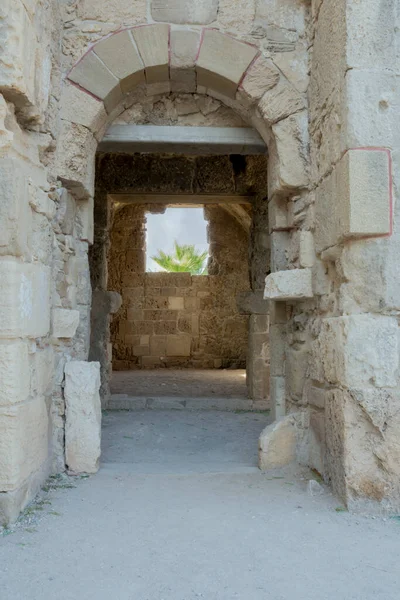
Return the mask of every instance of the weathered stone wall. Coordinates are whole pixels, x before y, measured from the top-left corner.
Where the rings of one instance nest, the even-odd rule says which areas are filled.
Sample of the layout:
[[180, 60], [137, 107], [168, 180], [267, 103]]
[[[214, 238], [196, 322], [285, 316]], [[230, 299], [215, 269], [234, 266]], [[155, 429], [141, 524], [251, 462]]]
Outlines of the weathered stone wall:
[[207, 206], [205, 211], [208, 222], [209, 252], [209, 276], [192, 276], [188, 273], [145, 273], [145, 234], [146, 212], [153, 208], [143, 205], [135, 205], [119, 209], [114, 218], [108, 268], [109, 288], [120, 293], [123, 300], [122, 307], [112, 320], [111, 339], [113, 347], [113, 369], [120, 370], [143, 368], [171, 367], [213, 368], [230, 367], [243, 368], [246, 363], [248, 337], [247, 328], [248, 317], [239, 315], [236, 306], [236, 297], [238, 293], [249, 289], [248, 261], [248, 233], [236, 219], [220, 206]]
[[[1, 519], [7, 521], [30, 499], [52, 466], [54, 472], [64, 469], [64, 366], [70, 359], [87, 360], [89, 345], [89, 315], [91, 299], [87, 253], [93, 238], [93, 200], [90, 189], [93, 181], [95, 148], [106, 127], [107, 116], [100, 102], [64, 81], [68, 70], [86, 51], [92, 42], [121, 27], [169, 20], [172, 24], [170, 39], [170, 83], [150, 83], [138, 93], [154, 103], [149, 112], [156, 114], [161, 101], [167, 108], [171, 103], [162, 97], [170, 91], [184, 93], [197, 91], [194, 66], [204, 24], [223, 29], [255, 45], [268, 57], [273, 57], [298, 91], [303, 86], [292, 63], [295, 57], [307, 79], [305, 12], [303, 5], [288, 6], [288, 1], [274, 2], [266, 16], [264, 1], [240, 3], [225, 0], [195, 3], [179, 2], [167, 9], [160, 2], [115, 0], [108, 2], [57, 0], [5, 0], [0, 9], [0, 97], [1, 247], [2, 280], [5, 299], [1, 306], [2, 369], [13, 378], [1, 378], [2, 405], [0, 420], [7, 435], [0, 449], [0, 465], [6, 478], [0, 490]], [[188, 114], [187, 98], [174, 104], [182, 106], [172, 114], [171, 124], [221, 124], [243, 126], [243, 117], [220, 105], [226, 100], [202, 96], [195, 100], [201, 111]], [[278, 81], [279, 76], [272, 66], [260, 61], [240, 93], [246, 105], [259, 100], [266, 90]], [[39, 436], [31, 436], [27, 427], [34, 419], [23, 414], [29, 407], [36, 410]], [[133, 94], [121, 103], [113, 118], [130, 106], [137, 105], [137, 95]], [[110, 313], [115, 303], [110, 296], [101, 296]], [[273, 78], [261, 86], [257, 79], [257, 72]], [[96, 284], [107, 277], [107, 268], [98, 270]], [[244, 74], [249, 65], [240, 65], [237, 69]], [[157, 122], [157, 118], [145, 116], [146, 122]], [[96, 260], [107, 251], [106, 243]], [[287, 175], [283, 171], [278, 175], [286, 181]], [[28, 448], [21, 439], [31, 440]], [[12, 417], [7, 413], [13, 402]]]
[[[310, 230], [315, 230], [316, 257], [312, 258], [312, 243], [301, 233], [308, 246], [303, 252], [303, 265], [312, 267], [314, 292], [321, 294], [320, 301], [297, 305], [288, 325], [289, 346], [286, 352], [287, 389], [297, 404], [310, 407], [305, 421], [309, 426], [303, 459], [323, 474], [352, 509], [398, 510], [400, 494], [398, 403], [399, 399], [398, 310], [399, 284], [398, 271], [394, 264], [399, 242], [396, 206], [398, 172], [397, 157], [399, 147], [395, 101], [399, 65], [395, 32], [399, 17], [395, 2], [379, 3], [369, 0], [360, 4], [343, 1], [333, 3], [317, 1], [312, 2], [313, 36], [310, 100], [310, 126], [314, 209], [309, 217], [304, 218], [304, 203], [297, 212]], [[302, 257], [300, 237], [299, 262]], [[289, 214], [296, 212], [289, 207]]]
[[[190, 61], [194, 62], [200, 41], [200, 27], [216, 28], [227, 32], [255, 45], [262, 51], [264, 56], [273, 58], [279, 68], [300, 93], [306, 91], [308, 84], [308, 0], [222, 0], [197, 0], [193, 2], [186, 0], [175, 0], [167, 3], [159, 0], [110, 0], [104, 2], [93, 0], [67, 0], [61, 4], [65, 27], [62, 52], [62, 67], [65, 72], [82, 56], [90, 44], [121, 28], [150, 23], [172, 23], [171, 40], [172, 59], [174, 69], [190, 66]], [[193, 91], [194, 80], [188, 70], [185, 80], [187, 89], [178, 91]], [[184, 39], [185, 52], [175, 52], [175, 44], [178, 38]], [[173, 86], [180, 87], [179, 83], [172, 84], [172, 91], [177, 91]], [[173, 83], [176, 78], [172, 75]]]
[[[271, 269], [265, 292], [270, 302], [271, 393], [277, 418], [290, 411], [297, 428], [298, 458], [319, 470], [351, 508], [375, 506], [398, 512], [400, 504], [398, 385], [399, 242], [397, 197], [399, 184], [398, 85], [398, 9], [396, 0], [352, 2], [348, 0], [202, 0], [198, 2], [147, 0], [74, 1], [4, 0], [0, 8], [0, 263], [3, 298], [0, 304], [0, 365], [7, 378], [0, 377], [0, 421], [1, 521], [8, 521], [33, 495], [53, 463], [54, 471], [64, 468], [64, 363], [73, 358], [86, 360], [88, 351], [90, 291], [86, 253], [93, 236], [94, 158], [98, 142], [111, 122], [131, 106], [130, 122], [136, 122], [135, 107], [144, 96], [153, 103], [151, 112], [170, 110], [169, 93], [211, 96], [241, 115], [237, 122], [255, 126], [269, 146], [268, 186]], [[179, 115], [174, 98], [170, 124], [204, 120], [204, 111]], [[90, 50], [68, 75], [68, 70], [84, 56], [90, 44], [121, 28], [148, 24], [152, 26], [115, 34]], [[93, 252], [98, 264], [106, 264], [107, 237], [101, 249]], [[252, 284], [259, 279], [256, 253], [251, 261]], [[96, 283], [107, 281], [107, 266], [95, 272]], [[268, 253], [262, 231], [256, 232], [263, 252]], [[106, 205], [102, 234], [112, 213]], [[142, 114], [137, 119], [156, 123], [158, 119]]]
[[49, 168], [53, 159], [58, 127], [57, 105], [60, 95], [60, 44], [62, 25], [57, 2], [24, 2], [17, 1], [2, 3], [0, 10], [0, 279], [2, 287], [0, 308], [0, 523], [12, 520], [36, 492], [49, 473], [64, 470], [64, 431], [65, 405], [63, 391], [64, 365], [73, 358], [87, 359], [90, 303], [89, 273], [87, 252], [90, 238], [80, 218], [79, 204], [59, 183]]

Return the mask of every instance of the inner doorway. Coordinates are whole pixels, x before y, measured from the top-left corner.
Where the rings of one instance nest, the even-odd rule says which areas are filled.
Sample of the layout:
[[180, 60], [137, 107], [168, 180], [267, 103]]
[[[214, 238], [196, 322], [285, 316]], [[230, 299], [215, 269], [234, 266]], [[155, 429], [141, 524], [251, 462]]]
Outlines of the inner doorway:
[[[225, 155], [221, 156], [200, 156], [104, 153], [98, 155], [95, 206], [95, 242], [92, 254], [92, 283], [95, 298], [99, 287], [106, 286], [105, 293], [116, 292], [121, 296], [121, 305], [113, 316], [107, 315], [109, 329], [107, 344], [102, 344], [101, 356], [92, 355], [90, 359], [102, 362], [103, 394], [108, 408], [130, 408], [172, 403], [188, 406], [196, 397], [211, 408], [251, 409], [253, 402], [262, 402], [257, 406], [264, 409], [268, 401], [268, 315], [253, 315], [241, 307], [238, 298], [261, 290], [269, 268], [269, 249], [266, 237], [266, 158], [262, 156]], [[169, 271], [163, 268], [148, 272], [147, 221], [157, 216], [162, 223], [176, 207], [203, 213], [199, 223], [206, 221], [208, 254], [203, 272]], [[255, 360], [259, 378], [254, 378]], [[92, 348], [97, 346], [92, 332]]]

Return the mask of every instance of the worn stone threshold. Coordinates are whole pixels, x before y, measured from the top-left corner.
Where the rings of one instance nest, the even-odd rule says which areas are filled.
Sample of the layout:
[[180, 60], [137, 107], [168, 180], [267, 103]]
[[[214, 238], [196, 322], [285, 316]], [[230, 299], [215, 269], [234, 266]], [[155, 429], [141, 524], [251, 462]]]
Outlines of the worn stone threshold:
[[262, 401], [257, 401], [241, 398], [205, 397], [191, 398], [184, 398], [161, 396], [129, 396], [126, 394], [113, 394], [108, 404], [107, 410], [142, 410], [146, 409], [153, 410], [206, 410], [229, 411], [265, 411], [270, 409], [270, 403], [268, 400]]

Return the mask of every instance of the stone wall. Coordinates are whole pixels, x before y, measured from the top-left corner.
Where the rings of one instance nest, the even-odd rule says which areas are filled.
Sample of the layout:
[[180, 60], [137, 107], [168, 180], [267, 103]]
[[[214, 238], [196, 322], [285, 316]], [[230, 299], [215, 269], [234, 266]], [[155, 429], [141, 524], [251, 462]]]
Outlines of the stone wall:
[[108, 266], [109, 288], [120, 293], [123, 301], [121, 308], [112, 320], [111, 339], [113, 347], [113, 368], [117, 370], [163, 367], [224, 368], [230, 367], [243, 368], [246, 363], [248, 337], [247, 330], [248, 317], [238, 314], [236, 306], [236, 295], [249, 289], [248, 259], [248, 233], [234, 217], [217, 205], [207, 206], [205, 213], [208, 224], [209, 250], [209, 276], [192, 276], [188, 273], [145, 273], [145, 235], [146, 211], [154, 212], [154, 206], [133, 205], [120, 209], [114, 217]]
[[91, 299], [88, 258], [89, 232], [81, 218], [80, 205], [60, 184], [51, 169], [59, 124], [58, 107], [61, 80], [60, 65], [60, 41], [62, 37], [62, 24], [58, 3], [7, 1], [0, 6], [0, 278], [3, 290], [0, 308], [0, 524], [12, 521], [37, 491], [47, 475], [65, 470], [64, 450], [65, 406], [63, 387], [65, 363], [76, 358], [86, 360], [89, 347], [89, 318]]
[[[286, 408], [297, 414], [298, 458], [319, 471], [353, 510], [393, 510], [399, 506], [398, 435], [399, 424], [395, 415], [399, 399], [397, 321], [398, 303], [392, 293], [399, 283], [392, 265], [398, 243], [395, 221], [393, 235], [391, 219], [392, 190], [391, 171], [396, 179], [398, 145], [393, 136], [395, 113], [392, 97], [395, 87], [393, 75], [377, 75], [394, 64], [396, 12], [394, 1], [381, 5], [367, 0], [362, 7], [345, 1], [330, 3], [316, 0], [312, 3], [313, 37], [310, 103], [311, 194], [287, 203], [275, 202], [272, 207], [277, 223], [288, 225], [275, 238], [271, 236], [272, 262], [285, 260], [279, 248], [287, 248], [287, 264], [280, 262], [279, 270], [293, 267], [311, 269], [313, 300], [307, 300], [306, 286], [297, 289], [302, 298], [290, 301], [290, 313], [279, 309], [278, 317], [270, 329], [271, 347], [281, 337], [280, 330], [285, 329], [287, 344], [281, 351], [286, 367], [282, 370], [282, 359], [271, 357], [272, 386], [284, 382]], [[274, 280], [285, 300], [283, 278]], [[296, 225], [301, 231], [290, 230]]]
[[[0, 368], [8, 377], [0, 376], [0, 519], [7, 523], [26, 504], [49, 472], [64, 469], [64, 365], [68, 360], [88, 358], [90, 288], [86, 250], [93, 240], [94, 159], [97, 145], [109, 125], [128, 108], [131, 112], [124, 122], [136, 122], [135, 108], [145, 97], [155, 112], [162, 104], [169, 110], [169, 94], [192, 95], [214, 98], [240, 115], [237, 122], [256, 128], [268, 145], [268, 243], [266, 227], [253, 227], [251, 235], [263, 254], [272, 256], [265, 294], [270, 300], [271, 387], [275, 416], [282, 418], [289, 411], [296, 426], [299, 460], [318, 469], [350, 507], [400, 510], [399, 392], [398, 361], [399, 270], [398, 193], [399, 184], [398, 85], [398, 9], [396, 1], [304, 0], [202, 0], [198, 2], [147, 0], [36, 0], [3, 0], [0, 9], [0, 264], [3, 295], [0, 304]], [[101, 222], [100, 235], [106, 232], [112, 211], [97, 204], [95, 211]], [[107, 267], [95, 273], [96, 293], [106, 291]], [[252, 288], [260, 282], [257, 250], [250, 264]], [[98, 264], [106, 264], [107, 235], [102, 246], [91, 252]], [[171, 124], [193, 119], [178, 113], [174, 97]], [[250, 320], [254, 327], [265, 328], [256, 314]], [[190, 115], [204, 123], [204, 109]], [[262, 357], [262, 346], [254, 350], [254, 356]], [[137, 119], [158, 120], [143, 113]], [[259, 223], [267, 222], [261, 209]]]

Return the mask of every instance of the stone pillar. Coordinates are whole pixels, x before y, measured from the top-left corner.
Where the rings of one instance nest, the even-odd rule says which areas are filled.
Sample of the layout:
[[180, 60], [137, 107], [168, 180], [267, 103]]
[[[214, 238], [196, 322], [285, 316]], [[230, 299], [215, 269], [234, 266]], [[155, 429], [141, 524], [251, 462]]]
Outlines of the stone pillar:
[[100, 392], [102, 408], [107, 408], [110, 397], [110, 387], [109, 387], [112, 369], [112, 350], [110, 342], [110, 315], [114, 314], [118, 311], [122, 304], [122, 298], [120, 294], [110, 291], [96, 290], [93, 294], [92, 300], [91, 321], [91, 336], [89, 358], [90, 361], [97, 361], [100, 363], [101, 383]]
[[[314, 467], [321, 463], [326, 478], [351, 509], [398, 511], [400, 506], [399, 432], [399, 371], [398, 318], [400, 291], [398, 264], [400, 243], [398, 202], [393, 200], [399, 189], [400, 175], [397, 157], [400, 149], [399, 137], [395, 135], [398, 119], [395, 103], [399, 68], [394, 42], [398, 25], [397, 2], [388, 2], [378, 6], [373, 0], [365, 0], [361, 7], [349, 2], [322, 3], [314, 16], [315, 35], [311, 71], [310, 108], [312, 169], [315, 181], [316, 235], [316, 252], [332, 275], [333, 294], [322, 299], [324, 312], [313, 326], [314, 339], [310, 364], [311, 384], [306, 398], [312, 406], [310, 434], [314, 449], [309, 463]], [[322, 122], [329, 135], [321, 136], [317, 124]]]
[[263, 299], [264, 280], [270, 269], [270, 248], [268, 228], [268, 202], [262, 197], [258, 197], [253, 206], [249, 250], [249, 273], [252, 292], [242, 294], [238, 296], [237, 301], [239, 312], [250, 315], [249, 324], [249, 339], [247, 361], [247, 382], [249, 397], [254, 400], [264, 400], [269, 398], [270, 390], [270, 377], [269, 362], [270, 358], [269, 337], [269, 322], [268, 315], [269, 311], [268, 302]]
[[247, 361], [247, 382], [249, 398], [255, 400], [266, 400], [269, 396], [269, 361], [270, 357], [269, 340], [269, 319], [268, 315], [269, 309], [268, 302], [264, 300], [262, 292], [244, 292], [237, 297], [237, 306], [240, 313], [250, 315], [249, 322], [249, 339]]
[[70, 472], [77, 473], [96, 473], [99, 467], [101, 434], [101, 405], [99, 392], [100, 384], [100, 364], [96, 362], [72, 361], [66, 364], [65, 373], [65, 390], [66, 412], [65, 439], [66, 465]]

